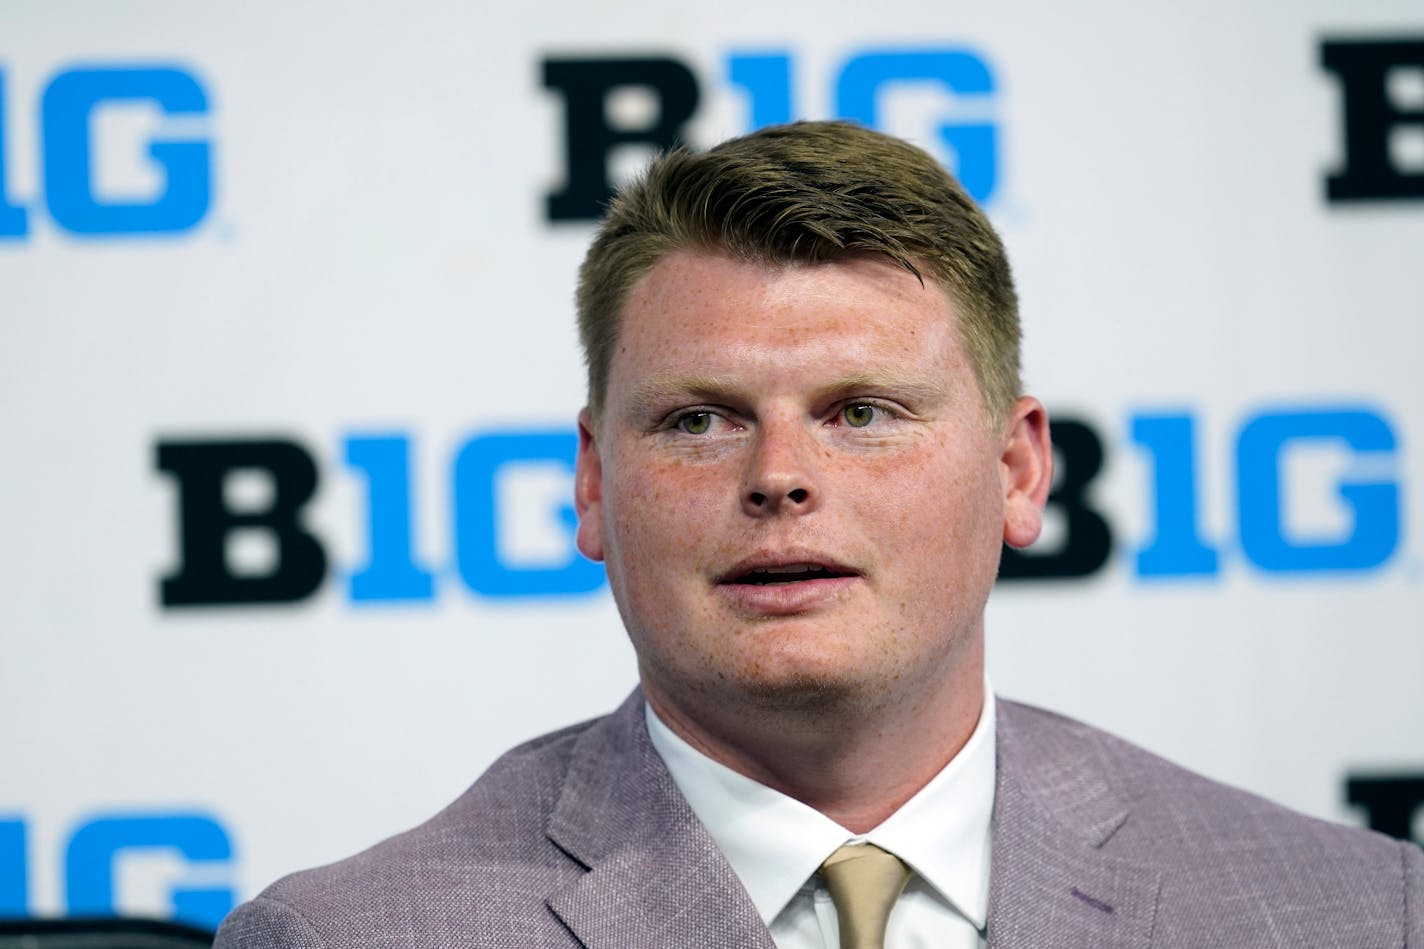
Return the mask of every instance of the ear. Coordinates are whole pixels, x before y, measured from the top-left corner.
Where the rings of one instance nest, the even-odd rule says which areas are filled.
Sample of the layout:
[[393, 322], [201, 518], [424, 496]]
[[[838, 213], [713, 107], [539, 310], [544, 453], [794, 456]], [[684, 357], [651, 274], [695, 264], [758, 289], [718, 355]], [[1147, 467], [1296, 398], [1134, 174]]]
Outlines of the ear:
[[1004, 538], [1006, 543], [1015, 548], [1026, 547], [1039, 537], [1042, 525], [1042, 514], [1052, 482], [1053, 455], [1046, 409], [1035, 398], [1023, 397], [1016, 401], [1009, 414], [1005, 445], [1001, 460], [1001, 474], [1005, 499]]
[[588, 408], [583, 408], [578, 417], [579, 442], [575, 473], [575, 508], [578, 518], [576, 541], [579, 551], [590, 560], [601, 562], [604, 558], [602, 530], [602, 465], [596, 438], [594, 421]]

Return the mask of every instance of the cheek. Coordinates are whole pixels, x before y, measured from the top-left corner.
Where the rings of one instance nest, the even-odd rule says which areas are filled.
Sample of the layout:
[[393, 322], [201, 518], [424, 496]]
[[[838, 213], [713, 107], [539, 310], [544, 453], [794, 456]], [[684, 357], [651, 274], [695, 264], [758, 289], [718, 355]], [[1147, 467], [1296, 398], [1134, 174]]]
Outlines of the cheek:
[[626, 562], [636, 561], [639, 569], [653, 571], [673, 563], [686, 564], [698, 535], [698, 526], [710, 518], [712, 504], [708, 486], [716, 481], [715, 475], [692, 466], [644, 464], [623, 470], [615, 483], [606, 484], [604, 498], [605, 536], [610, 537], [610, 561], [616, 557]]
[[874, 478], [862, 479], [858, 501], [868, 510], [879, 511], [879, 528], [902, 556], [926, 561], [926, 570], [938, 563], [941, 570], [960, 570], [975, 554], [995, 560], [1002, 533], [1003, 499], [997, 468], [974, 458], [939, 455], [898, 460], [877, 471]]

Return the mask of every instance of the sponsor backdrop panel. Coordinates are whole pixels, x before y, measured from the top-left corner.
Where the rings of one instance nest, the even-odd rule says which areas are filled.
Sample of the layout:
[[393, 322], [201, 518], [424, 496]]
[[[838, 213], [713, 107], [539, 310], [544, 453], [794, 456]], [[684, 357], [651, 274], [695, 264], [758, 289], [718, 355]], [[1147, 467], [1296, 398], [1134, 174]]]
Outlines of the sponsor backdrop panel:
[[0, 619], [0, 914], [138, 912], [211, 924], [279, 873], [346, 854], [433, 813], [511, 743], [612, 707], [636, 678], [601, 568], [573, 552], [569, 492], [582, 371], [572, 327], [573, 276], [608, 184], [675, 139], [702, 144], [786, 118], [843, 115], [913, 139], [941, 157], [987, 207], [1010, 245], [1024, 298], [1027, 382], [1054, 413], [1061, 474], [1042, 543], [1008, 561], [989, 615], [991, 674], [998, 690], [1084, 717], [1198, 769], [1317, 815], [1424, 839], [1424, 637], [1419, 633], [1424, 321], [1424, 16], [1410, 3], [934, 4], [889, 0], [870, 11], [732, 2], [695, 10], [632, 2], [482, 10], [466, 5], [248, 4], [236, 10], [167, 3], [8, 3], [0, 11], [0, 440], [4, 443]]

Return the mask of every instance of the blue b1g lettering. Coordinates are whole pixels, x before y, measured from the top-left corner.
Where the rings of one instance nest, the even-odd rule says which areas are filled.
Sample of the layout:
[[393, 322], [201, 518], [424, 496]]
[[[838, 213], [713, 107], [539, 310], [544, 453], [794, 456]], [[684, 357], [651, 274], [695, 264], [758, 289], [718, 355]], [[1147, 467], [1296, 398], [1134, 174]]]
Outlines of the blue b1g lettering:
[[[75, 237], [96, 238], [172, 235], [191, 230], [204, 220], [212, 203], [212, 142], [191, 128], [192, 120], [207, 117], [210, 107], [208, 91], [194, 73], [177, 65], [79, 65], [60, 71], [49, 80], [39, 98], [36, 111], [16, 104], [8, 94], [7, 73], [0, 67], [0, 241], [24, 239], [33, 227], [32, 211], [45, 207], [54, 225]], [[98, 162], [102, 160], [103, 144], [94, 137], [94, 115], [112, 105], [137, 103], [148, 105], [164, 117], [164, 123], [147, 144], [142, 159], [152, 164], [161, 183], [156, 194], [120, 200], [100, 194], [96, 188]], [[33, 114], [40, 116], [36, 137], [42, 184], [28, 208], [16, 198], [7, 169], [7, 124]], [[166, 127], [182, 124], [181, 131]]]
[[[1251, 565], [1266, 573], [1285, 574], [1368, 571], [1384, 565], [1396, 551], [1400, 537], [1401, 487], [1396, 467], [1397, 438], [1393, 427], [1381, 411], [1365, 406], [1280, 407], [1253, 412], [1240, 427], [1234, 451], [1237, 522], [1241, 554]], [[1149, 508], [1155, 532], [1135, 557], [1136, 572], [1143, 577], [1213, 576], [1221, 570], [1219, 544], [1206, 539], [1201, 528], [1196, 427], [1190, 414], [1143, 414], [1133, 417], [1130, 437], [1150, 458], [1154, 487]], [[1348, 513], [1348, 526], [1338, 537], [1293, 537], [1287, 529], [1284, 454], [1301, 443], [1327, 448], [1352, 461], [1352, 470], [1335, 485], [1335, 498], [1322, 500], [1343, 506]]]
[[[167, 886], [168, 916], [176, 921], [213, 930], [237, 902], [232, 880], [233, 846], [224, 824], [205, 812], [156, 812], [101, 813], [81, 821], [70, 831], [55, 864], [60, 876], [64, 912], [72, 916], [121, 916], [134, 911], [120, 885], [119, 868], [125, 857], [161, 851], [178, 857], [183, 869]], [[32, 868], [45, 862], [32, 852], [29, 822], [19, 816], [0, 815], [0, 918], [33, 916], [31, 904]]]

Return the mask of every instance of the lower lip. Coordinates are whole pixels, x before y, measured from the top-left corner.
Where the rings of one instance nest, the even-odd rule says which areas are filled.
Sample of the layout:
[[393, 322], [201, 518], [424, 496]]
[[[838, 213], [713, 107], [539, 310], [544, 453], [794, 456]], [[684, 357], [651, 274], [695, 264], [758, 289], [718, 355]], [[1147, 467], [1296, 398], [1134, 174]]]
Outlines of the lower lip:
[[719, 594], [730, 602], [731, 606], [739, 612], [762, 616], [785, 616], [811, 611], [839, 600], [861, 579], [856, 575], [772, 584], [742, 584], [726, 583], [718, 585]]

